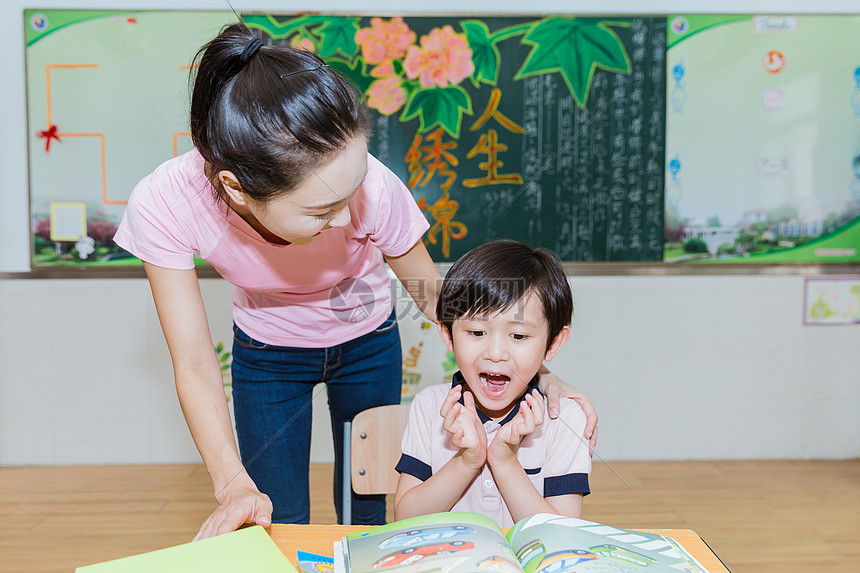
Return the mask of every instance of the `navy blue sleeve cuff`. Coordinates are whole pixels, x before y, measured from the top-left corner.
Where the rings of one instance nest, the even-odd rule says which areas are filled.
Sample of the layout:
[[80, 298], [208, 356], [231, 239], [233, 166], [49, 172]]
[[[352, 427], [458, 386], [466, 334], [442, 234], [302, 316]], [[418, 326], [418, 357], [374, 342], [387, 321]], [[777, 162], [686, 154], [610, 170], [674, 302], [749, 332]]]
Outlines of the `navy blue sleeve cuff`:
[[584, 473], [576, 473], [574, 474], [568, 474], [560, 476], [548, 477], [544, 479], [544, 497], [548, 497], [571, 494], [581, 494], [586, 495], [590, 494], [588, 474]]
[[418, 459], [408, 455], [402, 454], [400, 459], [395, 468], [397, 472], [411, 475], [422, 481], [426, 481], [432, 474], [432, 467]]

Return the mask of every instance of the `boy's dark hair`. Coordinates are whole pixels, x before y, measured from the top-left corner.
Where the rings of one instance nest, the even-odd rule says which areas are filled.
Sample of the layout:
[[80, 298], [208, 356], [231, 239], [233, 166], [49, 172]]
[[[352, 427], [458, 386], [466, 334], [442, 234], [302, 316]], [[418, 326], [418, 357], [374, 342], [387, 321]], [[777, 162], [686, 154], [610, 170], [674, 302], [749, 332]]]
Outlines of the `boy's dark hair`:
[[436, 309], [437, 320], [451, 332], [453, 322], [460, 318], [491, 314], [505, 311], [529, 293], [534, 293], [540, 298], [544, 315], [548, 323], [547, 350], [560, 331], [571, 322], [573, 311], [572, 292], [561, 263], [554, 253], [546, 249], [534, 249], [526, 244], [509, 240], [499, 240], [480, 245], [467, 253], [452, 265], [443, 281]]
[[190, 77], [193, 81], [190, 115], [190, 128], [194, 145], [210, 166], [209, 177], [219, 196], [226, 201], [227, 197], [217, 179], [217, 173], [224, 169], [235, 174], [245, 194], [255, 201], [264, 203], [294, 189], [308, 177], [313, 169], [330, 159], [355, 137], [369, 134], [369, 125], [357, 95], [348, 82], [311, 52], [286, 46], [265, 45], [243, 22], [224, 27], [220, 34], [200, 49], [194, 59], [198, 71]]

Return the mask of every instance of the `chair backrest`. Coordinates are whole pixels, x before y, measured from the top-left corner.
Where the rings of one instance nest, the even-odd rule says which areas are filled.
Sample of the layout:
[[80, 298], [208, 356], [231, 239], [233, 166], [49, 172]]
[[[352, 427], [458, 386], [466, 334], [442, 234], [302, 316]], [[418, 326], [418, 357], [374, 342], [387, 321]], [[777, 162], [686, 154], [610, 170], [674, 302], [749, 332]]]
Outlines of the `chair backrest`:
[[358, 494], [385, 494], [394, 493], [400, 476], [394, 469], [401, 455], [400, 444], [408, 419], [409, 404], [399, 404], [372, 408], [361, 412], [355, 416], [352, 422], [351, 439], [351, 473], [352, 489]]

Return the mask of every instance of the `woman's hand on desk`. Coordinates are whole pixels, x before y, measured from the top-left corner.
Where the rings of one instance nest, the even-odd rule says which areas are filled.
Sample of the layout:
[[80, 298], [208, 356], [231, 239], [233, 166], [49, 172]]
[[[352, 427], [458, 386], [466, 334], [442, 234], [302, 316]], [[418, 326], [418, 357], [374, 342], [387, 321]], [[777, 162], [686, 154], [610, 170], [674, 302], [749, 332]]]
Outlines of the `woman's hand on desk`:
[[216, 509], [204, 522], [193, 540], [195, 541], [234, 531], [245, 523], [252, 523], [266, 527], [270, 526], [273, 507], [269, 497], [255, 487], [251, 487], [241, 484], [231, 485], [216, 495], [219, 505]]
[[585, 414], [587, 419], [584, 431], [584, 437], [589, 440], [589, 453], [592, 454], [597, 442], [597, 425], [598, 417], [595, 409], [591, 401], [585, 394], [563, 382], [560, 378], [548, 370], [546, 366], [542, 364], [539, 374], [539, 386], [542, 392], [546, 397], [549, 418], [556, 419], [560, 408], [559, 402], [561, 398], [570, 398], [577, 402]]

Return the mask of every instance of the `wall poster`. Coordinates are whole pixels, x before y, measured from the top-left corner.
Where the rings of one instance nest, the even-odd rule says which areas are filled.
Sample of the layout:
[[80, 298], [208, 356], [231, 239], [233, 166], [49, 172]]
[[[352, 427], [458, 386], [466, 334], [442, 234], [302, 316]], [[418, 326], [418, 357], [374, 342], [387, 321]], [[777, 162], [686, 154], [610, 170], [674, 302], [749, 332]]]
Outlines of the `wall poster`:
[[833, 263], [860, 262], [860, 16], [741, 16], [677, 15], [668, 17], [666, 195], [666, 262], [795, 263]]

